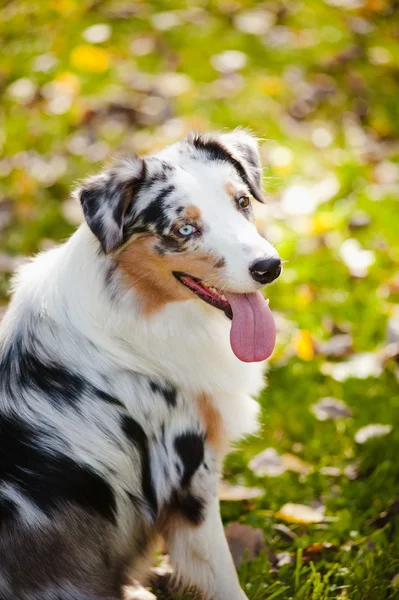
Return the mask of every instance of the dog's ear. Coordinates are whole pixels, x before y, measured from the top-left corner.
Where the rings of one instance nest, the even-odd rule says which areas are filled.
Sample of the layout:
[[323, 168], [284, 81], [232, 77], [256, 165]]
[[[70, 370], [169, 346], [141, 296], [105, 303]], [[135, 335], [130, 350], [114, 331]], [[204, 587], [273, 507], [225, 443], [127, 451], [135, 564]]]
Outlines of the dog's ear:
[[123, 244], [124, 238], [123, 232], [125, 216], [145, 178], [146, 172], [145, 160], [137, 156], [132, 156], [121, 161], [117, 164], [101, 173], [86, 180], [75, 194], [80, 200], [85, 218], [88, 225], [100, 242], [104, 253], [108, 254]]
[[222, 143], [233, 157], [241, 165], [244, 170], [251, 193], [256, 200], [263, 203], [265, 202], [262, 191], [262, 170], [258, 147], [258, 140], [245, 130], [237, 129], [230, 133], [220, 135], [220, 139]]

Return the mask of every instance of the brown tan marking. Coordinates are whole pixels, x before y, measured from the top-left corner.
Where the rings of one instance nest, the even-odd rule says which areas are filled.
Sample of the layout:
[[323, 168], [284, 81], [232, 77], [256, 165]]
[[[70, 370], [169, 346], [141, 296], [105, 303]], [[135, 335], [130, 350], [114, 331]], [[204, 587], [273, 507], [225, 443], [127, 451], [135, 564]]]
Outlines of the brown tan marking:
[[199, 221], [201, 217], [201, 212], [199, 208], [194, 205], [190, 205], [185, 208], [184, 215], [187, 219], [189, 219], [193, 221]]
[[208, 254], [171, 253], [159, 254], [156, 249], [157, 237], [151, 234], [144, 234], [128, 245], [115, 259], [116, 265], [124, 274], [125, 283], [137, 292], [142, 302], [143, 312], [148, 315], [157, 312], [168, 303], [193, 299], [193, 293], [176, 280], [172, 273], [173, 271], [184, 272], [217, 285], [217, 271], [214, 264], [215, 260], [213, 256]]
[[207, 441], [217, 452], [221, 452], [222, 450], [226, 450], [226, 441], [223, 437], [222, 419], [219, 411], [215, 407], [212, 398], [209, 394], [203, 393], [198, 397], [197, 402], [198, 410], [207, 434]]
[[229, 182], [227, 183], [224, 185], [226, 193], [234, 200], [235, 203], [235, 189], [233, 185]]

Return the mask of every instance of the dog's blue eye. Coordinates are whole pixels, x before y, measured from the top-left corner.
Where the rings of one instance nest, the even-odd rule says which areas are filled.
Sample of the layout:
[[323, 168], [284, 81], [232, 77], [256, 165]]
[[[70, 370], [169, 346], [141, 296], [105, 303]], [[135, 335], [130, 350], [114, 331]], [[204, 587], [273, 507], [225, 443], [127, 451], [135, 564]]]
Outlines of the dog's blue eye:
[[177, 231], [182, 235], [185, 236], [189, 236], [193, 234], [198, 231], [194, 226], [190, 224], [187, 224], [183, 226]]

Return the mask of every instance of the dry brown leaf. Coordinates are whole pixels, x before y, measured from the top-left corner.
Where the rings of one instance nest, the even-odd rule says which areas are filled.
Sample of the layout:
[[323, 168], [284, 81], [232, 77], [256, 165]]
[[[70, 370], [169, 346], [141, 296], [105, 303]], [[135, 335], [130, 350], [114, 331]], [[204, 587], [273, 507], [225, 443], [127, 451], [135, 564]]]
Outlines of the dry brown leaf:
[[259, 488], [247, 487], [240, 485], [232, 485], [225, 481], [221, 481], [219, 488], [219, 499], [225, 501], [239, 501], [250, 500], [258, 498], [264, 494], [264, 490]]
[[307, 475], [313, 471], [313, 467], [294, 454], [286, 453], [281, 456], [282, 462], [286, 470], [292, 471], [298, 473], [302, 475]]
[[[266, 549], [263, 537], [263, 533], [261, 529], [256, 529], [236, 522], [229, 525], [224, 529], [236, 569], [241, 566], [245, 559], [252, 560], [262, 551]], [[274, 555], [272, 552], [268, 559], [274, 559]]]
[[324, 508], [318, 509], [317, 510], [303, 504], [287, 503], [276, 513], [276, 517], [277, 517], [289, 523], [296, 523], [305, 524], [320, 523], [325, 520], [324, 513]]

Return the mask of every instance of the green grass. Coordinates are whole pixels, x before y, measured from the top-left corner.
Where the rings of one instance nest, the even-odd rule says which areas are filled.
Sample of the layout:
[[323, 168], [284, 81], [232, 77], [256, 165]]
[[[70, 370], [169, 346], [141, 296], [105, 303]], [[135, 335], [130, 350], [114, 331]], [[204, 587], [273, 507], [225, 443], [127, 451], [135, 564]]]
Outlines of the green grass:
[[[66, 0], [50, 3], [25, 0], [7, 3], [0, 11], [1, 60], [0, 85], [3, 95], [0, 111], [0, 252], [9, 255], [32, 254], [50, 242], [65, 239], [76, 225], [65, 216], [65, 201], [73, 182], [98, 169], [104, 159], [121, 149], [143, 152], [156, 149], [192, 128], [206, 130], [247, 126], [262, 138], [266, 192], [272, 207], [260, 223], [287, 263], [281, 279], [268, 290], [273, 310], [284, 316], [285, 327], [267, 375], [268, 385], [261, 397], [261, 436], [244, 440], [226, 460], [225, 476], [231, 482], [264, 488], [264, 495], [256, 501], [224, 502], [221, 509], [226, 522], [235, 520], [263, 529], [267, 548], [275, 554], [288, 551], [292, 562], [278, 569], [264, 554], [240, 568], [240, 578], [250, 600], [297, 599], [381, 600], [399, 598], [399, 587], [390, 583], [399, 570], [398, 516], [377, 525], [373, 521], [399, 497], [399, 401], [397, 363], [389, 360], [379, 377], [339, 381], [325, 374], [326, 357], [313, 355], [309, 341], [329, 340], [331, 323], [349, 326], [355, 353], [380, 351], [386, 343], [386, 328], [398, 299], [399, 148], [396, 136], [399, 124], [398, 81], [399, 70], [398, 11], [386, 0], [341, 3], [313, 0], [300, 3], [208, 1], [192, 5], [177, 0], [131, 3]], [[314, 468], [307, 476], [289, 471], [278, 477], [256, 477], [247, 466], [250, 458], [267, 447], [295, 454]], [[313, 186], [328, 178], [336, 178], [335, 190], [312, 212], [293, 216], [282, 210], [281, 197], [294, 184]], [[288, 524], [296, 538], [289, 542], [272, 526], [280, 522], [277, 513], [286, 502], [325, 505], [327, 521], [317, 525]], [[365, 278], [353, 278], [340, 256], [340, 246], [347, 238], [356, 238], [364, 249], [374, 251], [375, 261]], [[309, 408], [325, 395], [340, 398], [352, 409], [352, 418], [319, 422]], [[236, 27], [239, 13], [254, 6], [270, 11], [270, 29], [262, 35], [247, 34]], [[235, 75], [221, 77], [212, 65], [214, 55], [229, 49], [242, 52], [247, 62]], [[186, 89], [166, 100], [153, 89], [159, 75], [176, 71], [188, 77]], [[391, 424], [392, 433], [359, 446], [354, 440], [355, 431], [370, 423]], [[97, 22], [111, 25], [110, 39], [95, 45], [84, 40], [81, 33]], [[156, 27], [156, 14], [171, 10], [177, 24], [166, 31]], [[149, 97], [166, 109], [160, 119], [144, 115]], [[19, 99], [13, 82], [27, 77], [32, 96]], [[351, 229], [351, 218], [360, 211], [370, 217], [369, 227]], [[8, 223], [2, 226], [1, 197], [13, 200]], [[6, 304], [9, 272], [0, 273], [0, 303]], [[151, 41], [148, 54], [135, 55], [136, 41], [144, 36]], [[330, 548], [306, 559], [310, 544], [331, 544]], [[58, 162], [45, 180], [42, 170], [55, 156]], [[48, 71], [36, 70], [38, 57], [47, 56]], [[276, 158], [276, 147], [285, 148], [286, 163], [282, 166]], [[342, 474], [334, 477], [323, 474], [326, 467], [337, 467]], [[349, 480], [344, 468], [355, 465], [358, 477]], [[129, 119], [122, 118], [115, 105], [128, 109]], [[298, 347], [298, 330], [306, 347]]]

